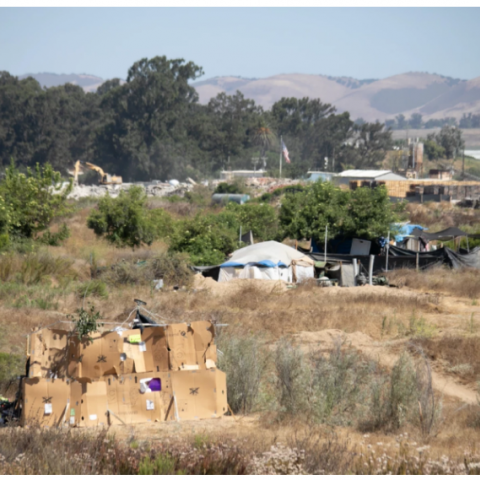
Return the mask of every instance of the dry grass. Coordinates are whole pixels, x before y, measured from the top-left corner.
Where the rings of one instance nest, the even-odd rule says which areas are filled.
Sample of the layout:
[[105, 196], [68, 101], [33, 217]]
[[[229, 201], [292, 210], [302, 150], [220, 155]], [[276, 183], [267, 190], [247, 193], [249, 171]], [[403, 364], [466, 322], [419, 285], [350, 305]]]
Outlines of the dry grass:
[[480, 338], [476, 336], [462, 337], [447, 335], [442, 337], [429, 339], [423, 338], [416, 339], [415, 343], [421, 346], [424, 351], [432, 361], [442, 364], [444, 369], [451, 374], [467, 382], [475, 382], [480, 372]]
[[447, 295], [474, 299], [480, 297], [480, 276], [477, 270], [469, 269], [454, 270], [442, 267], [428, 269], [424, 271], [418, 271], [411, 269], [402, 269], [391, 271], [386, 274], [391, 284], [397, 285], [401, 287], [405, 286], [418, 291], [429, 291], [438, 292]]

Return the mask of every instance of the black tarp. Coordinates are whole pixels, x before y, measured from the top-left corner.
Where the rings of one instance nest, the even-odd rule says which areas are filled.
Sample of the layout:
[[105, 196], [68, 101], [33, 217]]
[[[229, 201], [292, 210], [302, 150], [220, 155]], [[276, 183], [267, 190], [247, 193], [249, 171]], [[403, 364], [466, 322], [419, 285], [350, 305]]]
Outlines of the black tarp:
[[[448, 248], [443, 248], [427, 252], [416, 252], [396, 247], [390, 246], [388, 261], [388, 270], [393, 270], [403, 268], [416, 268], [417, 264], [417, 253], [418, 255], [418, 267], [423, 270], [434, 266], [447, 265], [455, 269], [467, 267], [471, 268], [480, 269], [480, 247], [477, 247], [468, 253], [464, 254], [458, 253]], [[352, 263], [354, 258], [360, 261], [363, 267], [368, 271], [369, 263], [369, 256], [340, 255], [327, 253], [327, 261], [332, 262], [337, 262]], [[386, 255], [375, 255], [374, 260], [373, 273], [377, 274], [386, 270]], [[309, 256], [315, 261], [324, 261], [324, 254], [314, 254], [310, 253]]]
[[448, 241], [458, 237], [462, 237], [469, 236], [469, 234], [456, 227], [450, 227], [446, 229], [438, 232], [432, 233], [427, 232], [419, 229], [414, 229], [411, 234], [412, 236], [419, 237], [429, 241], [436, 240], [444, 241]]

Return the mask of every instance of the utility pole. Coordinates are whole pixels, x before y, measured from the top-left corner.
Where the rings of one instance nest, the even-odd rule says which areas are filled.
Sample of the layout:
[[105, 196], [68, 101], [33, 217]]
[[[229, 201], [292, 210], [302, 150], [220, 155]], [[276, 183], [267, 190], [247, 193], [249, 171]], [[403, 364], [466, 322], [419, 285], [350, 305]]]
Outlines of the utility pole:
[[466, 179], [465, 178], [465, 149], [463, 149], [462, 162], [462, 180]]

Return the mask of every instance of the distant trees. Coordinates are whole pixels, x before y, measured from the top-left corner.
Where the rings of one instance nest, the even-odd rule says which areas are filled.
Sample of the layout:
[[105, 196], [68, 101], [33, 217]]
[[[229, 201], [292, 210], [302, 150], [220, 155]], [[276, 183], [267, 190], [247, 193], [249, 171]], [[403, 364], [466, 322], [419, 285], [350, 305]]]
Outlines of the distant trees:
[[431, 134], [426, 137], [429, 142], [434, 141], [439, 147], [443, 148], [444, 154], [446, 158], [455, 158], [464, 147], [464, 143], [461, 130], [453, 126], [443, 126], [439, 133], [435, 134]]
[[122, 175], [125, 181], [194, 177], [198, 178], [216, 175], [222, 168], [252, 168], [252, 156], [267, 159], [267, 168], [273, 171], [277, 168], [281, 135], [288, 147], [292, 164], [283, 166], [285, 176], [300, 177], [310, 168], [339, 171], [343, 165], [378, 165], [388, 142], [388, 134], [380, 135], [381, 124], [368, 123], [361, 119], [353, 123], [348, 113], [338, 114], [333, 106], [318, 99], [283, 98], [266, 111], [238, 91], [233, 96], [222, 92], [205, 105], [201, 105], [191, 82], [204, 72], [194, 62], [160, 57], [144, 58], [133, 64], [124, 83], [117, 79], [109, 80], [99, 87], [97, 93], [85, 93], [80, 87], [69, 84], [59, 87], [44, 89], [32, 78], [20, 80], [6, 72], [0, 72], [0, 162], [7, 166], [12, 156], [20, 168], [48, 163], [65, 174], [77, 159], [86, 160], [99, 165], [109, 173]]

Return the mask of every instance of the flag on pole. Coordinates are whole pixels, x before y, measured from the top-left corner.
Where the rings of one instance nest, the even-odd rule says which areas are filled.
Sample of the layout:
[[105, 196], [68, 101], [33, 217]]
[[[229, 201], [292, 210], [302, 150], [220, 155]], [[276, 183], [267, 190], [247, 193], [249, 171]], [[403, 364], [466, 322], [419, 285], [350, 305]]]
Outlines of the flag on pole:
[[291, 162], [289, 158], [289, 153], [287, 148], [285, 144], [282, 139], [282, 152], [285, 159], [286, 163], [290, 164]]

